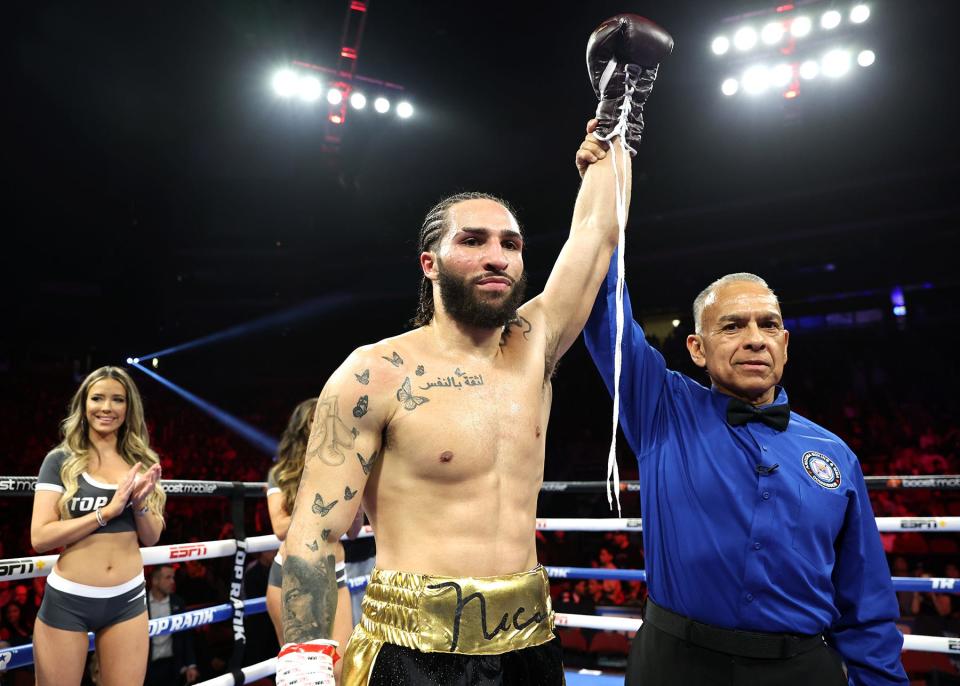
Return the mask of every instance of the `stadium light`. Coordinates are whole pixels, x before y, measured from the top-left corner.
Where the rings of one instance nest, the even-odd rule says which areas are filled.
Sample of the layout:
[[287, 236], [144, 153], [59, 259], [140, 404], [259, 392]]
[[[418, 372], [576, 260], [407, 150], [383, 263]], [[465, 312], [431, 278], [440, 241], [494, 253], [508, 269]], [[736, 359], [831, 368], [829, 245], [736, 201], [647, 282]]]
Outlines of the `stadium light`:
[[297, 92], [301, 100], [311, 103], [314, 102], [320, 98], [322, 91], [322, 87], [320, 82], [315, 76], [306, 76], [299, 79], [297, 86]]
[[355, 109], [359, 110], [365, 108], [367, 100], [365, 96], [362, 93], [356, 92], [351, 94], [350, 99], [350, 105]]
[[730, 40], [725, 36], [718, 36], [711, 42], [711, 49], [714, 54], [719, 56], [727, 53], [730, 47]]
[[800, 64], [799, 71], [800, 77], [806, 80], [810, 80], [815, 78], [819, 75], [820, 69], [818, 63], [814, 60], [807, 60]]
[[895, 286], [891, 289], [890, 296], [891, 303], [893, 306], [893, 312], [895, 316], [902, 317], [906, 315], [907, 311], [904, 294], [903, 290], [901, 286]]
[[750, 94], [759, 94], [765, 91], [769, 85], [769, 74], [767, 68], [761, 65], [757, 65], [749, 68], [745, 71], [741, 80], [744, 90]]
[[341, 103], [343, 99], [343, 95], [341, 91], [337, 88], [330, 88], [327, 93], [327, 102], [332, 105], [336, 105]]
[[741, 51], [745, 51], [749, 50], [755, 46], [757, 41], [757, 35], [754, 29], [750, 27], [743, 27], [734, 34], [734, 39], [733, 41], [736, 48]]
[[837, 27], [841, 22], [842, 18], [840, 12], [833, 10], [827, 10], [821, 17], [820, 23], [822, 28], [827, 30], [831, 30]]
[[793, 69], [790, 64], [782, 63], [775, 66], [770, 73], [770, 82], [777, 87], [784, 87], [789, 84], [793, 77]]
[[281, 97], [292, 97], [297, 91], [299, 82], [299, 78], [297, 74], [291, 70], [287, 69], [279, 69], [273, 76], [271, 82], [274, 92]]
[[868, 6], [864, 4], [858, 4], [852, 8], [849, 14], [849, 18], [852, 23], [859, 24], [864, 22], [870, 17], [870, 10]]
[[389, 111], [390, 107], [390, 103], [388, 99], [383, 97], [377, 97], [374, 102], [374, 108], [378, 113], [383, 114]]
[[738, 92], [739, 88], [739, 82], [734, 78], [728, 78], [724, 80], [721, 86], [721, 92], [726, 96], [730, 96], [734, 95]]
[[835, 49], [824, 55], [821, 65], [822, 72], [826, 77], [836, 78], [844, 76], [850, 70], [850, 55], [849, 51], [841, 49]]
[[876, 58], [875, 53], [871, 50], [863, 50], [858, 54], [857, 59], [858, 64], [862, 67], [866, 67], [870, 66], [874, 63]]
[[159, 365], [159, 359], [155, 357], [151, 359], [151, 364], [154, 369], [157, 369]]
[[793, 19], [790, 25], [790, 31], [792, 36], [796, 38], [801, 38], [807, 36], [810, 32], [812, 28], [812, 22], [809, 17], [801, 15]]
[[408, 102], [404, 101], [397, 104], [397, 115], [401, 118], [406, 119], [412, 116], [414, 111], [413, 106]]
[[781, 22], [771, 22], [764, 26], [761, 32], [761, 40], [768, 45], [774, 45], [780, 41], [784, 34], [784, 29]]

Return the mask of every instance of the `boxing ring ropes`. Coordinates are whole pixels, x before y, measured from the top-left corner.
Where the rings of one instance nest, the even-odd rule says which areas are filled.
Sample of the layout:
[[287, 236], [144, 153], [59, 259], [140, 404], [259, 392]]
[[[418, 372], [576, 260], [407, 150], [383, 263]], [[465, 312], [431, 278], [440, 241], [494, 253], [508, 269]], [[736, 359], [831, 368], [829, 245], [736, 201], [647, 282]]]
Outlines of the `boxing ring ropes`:
[[[165, 480], [160, 483], [168, 496], [229, 497], [235, 538], [141, 548], [144, 566], [234, 556], [233, 575], [230, 586], [230, 602], [148, 621], [150, 637], [185, 631], [216, 622], [232, 621], [234, 641], [228, 672], [197, 686], [238, 686], [275, 674], [276, 658], [242, 667], [245, 642], [244, 616], [266, 612], [265, 598], [244, 599], [244, 578], [247, 555], [279, 548], [279, 540], [273, 535], [245, 537], [245, 499], [264, 497], [266, 483], [244, 482]], [[537, 518], [536, 529], [540, 531], [595, 532], [642, 532], [641, 518]], [[919, 533], [960, 532], [960, 516], [928, 517], [876, 517], [880, 533], [914, 532]], [[869, 490], [935, 489], [960, 491], [960, 475], [933, 476], [865, 476]], [[0, 559], [0, 581], [16, 581], [49, 575], [58, 555]], [[642, 622], [638, 618], [610, 617], [556, 613], [556, 626], [622, 632], [636, 632]], [[645, 581], [645, 570], [565, 567], [546, 567], [549, 578]], [[895, 590], [960, 594], [960, 578], [892, 577]], [[960, 638], [905, 634], [903, 649], [960, 655]], [[0, 673], [33, 664], [33, 645], [0, 649]], [[563, 482], [544, 482], [541, 491], [547, 493], [603, 493], [605, 482], [567, 481]], [[0, 496], [32, 496], [37, 477], [0, 476]], [[351, 594], [365, 589], [368, 576], [348, 579]], [[620, 486], [624, 492], [639, 492], [639, 481], [623, 481]], [[366, 525], [357, 537], [373, 536], [372, 528]], [[597, 670], [581, 670], [581, 675], [603, 676]], [[95, 647], [90, 633], [90, 651]]]

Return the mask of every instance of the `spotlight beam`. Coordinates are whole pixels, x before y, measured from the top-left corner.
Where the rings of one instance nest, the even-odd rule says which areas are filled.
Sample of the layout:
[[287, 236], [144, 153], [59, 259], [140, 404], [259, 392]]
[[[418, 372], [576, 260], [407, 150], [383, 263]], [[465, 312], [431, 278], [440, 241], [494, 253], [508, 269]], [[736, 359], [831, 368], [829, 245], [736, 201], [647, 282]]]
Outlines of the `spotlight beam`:
[[240, 419], [206, 401], [153, 371], [140, 363], [136, 362], [132, 366], [154, 379], [162, 385], [173, 391], [215, 420], [239, 435], [266, 454], [274, 456], [278, 443], [278, 439], [268, 435]]
[[152, 359], [226, 340], [237, 338], [256, 332], [301, 320], [320, 314], [326, 314], [354, 301], [356, 296], [345, 294], [336, 294], [312, 300], [289, 309], [220, 331], [200, 338], [151, 353], [139, 355], [139, 359]]

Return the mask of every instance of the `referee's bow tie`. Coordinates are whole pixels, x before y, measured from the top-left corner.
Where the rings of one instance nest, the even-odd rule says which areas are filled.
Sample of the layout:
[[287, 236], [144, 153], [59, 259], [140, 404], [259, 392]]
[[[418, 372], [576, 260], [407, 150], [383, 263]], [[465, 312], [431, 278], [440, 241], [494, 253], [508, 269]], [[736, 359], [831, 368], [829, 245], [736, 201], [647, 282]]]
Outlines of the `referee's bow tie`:
[[744, 425], [751, 421], [760, 421], [775, 429], [782, 431], [786, 430], [790, 417], [789, 403], [783, 403], [759, 409], [737, 398], [730, 398], [728, 403], [726, 417], [728, 423], [732, 426], [739, 426]]

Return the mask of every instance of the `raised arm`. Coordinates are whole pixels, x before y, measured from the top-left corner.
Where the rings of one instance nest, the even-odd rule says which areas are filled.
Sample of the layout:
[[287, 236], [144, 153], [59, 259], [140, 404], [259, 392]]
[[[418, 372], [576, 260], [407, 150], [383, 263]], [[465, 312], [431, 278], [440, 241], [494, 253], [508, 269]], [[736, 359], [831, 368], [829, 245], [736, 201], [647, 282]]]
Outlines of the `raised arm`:
[[[531, 301], [522, 314], [530, 320], [540, 319], [547, 332], [547, 359], [557, 359], [567, 351], [581, 331], [586, 321], [617, 242], [618, 232], [616, 193], [617, 174], [622, 188], [626, 190], [625, 203], [629, 207], [632, 176], [629, 156], [622, 153], [616, 156], [616, 173], [613, 154], [604, 154], [600, 143], [591, 141], [593, 135], [589, 133], [578, 155], [578, 161], [583, 151], [591, 151], [596, 159], [585, 171], [575, 205], [570, 232], [541, 295]], [[592, 120], [589, 131], [596, 127]]]
[[[653, 22], [636, 15], [622, 14], [603, 22], [591, 35], [587, 47], [587, 65], [590, 79], [600, 103], [597, 110], [597, 121], [588, 126], [588, 138], [577, 157], [577, 163], [581, 171], [588, 165], [575, 205], [570, 235], [562, 250], [541, 296], [533, 300], [524, 316], [532, 320], [539, 319], [547, 332], [547, 360], [555, 360], [564, 354], [582, 330], [618, 239], [620, 219], [625, 224], [630, 201], [632, 178], [629, 154], [635, 154], [644, 126], [642, 113], [657, 74], [658, 62], [672, 51], [673, 39]], [[620, 154], [603, 154], [590, 139], [591, 135], [612, 145]]]
[[369, 475], [378, 465], [382, 432], [386, 422], [392, 394], [383, 376], [369, 373], [376, 357], [358, 350], [330, 378], [319, 399], [303, 472], [285, 544], [282, 589], [283, 606], [282, 611], [283, 637], [286, 642], [301, 643], [320, 638], [332, 638], [337, 602], [337, 591], [335, 575], [335, 546], [354, 521]]

